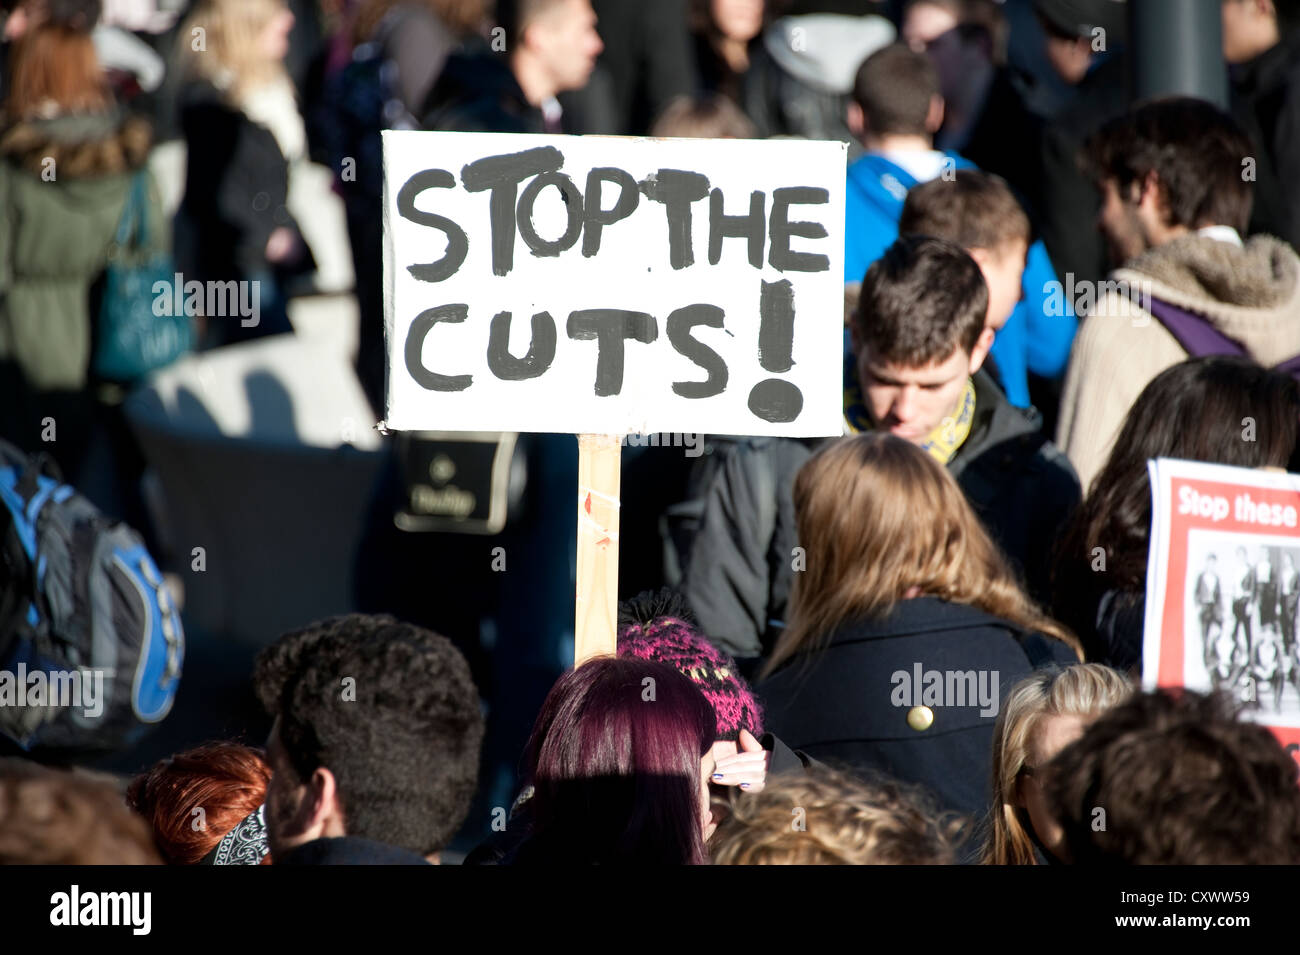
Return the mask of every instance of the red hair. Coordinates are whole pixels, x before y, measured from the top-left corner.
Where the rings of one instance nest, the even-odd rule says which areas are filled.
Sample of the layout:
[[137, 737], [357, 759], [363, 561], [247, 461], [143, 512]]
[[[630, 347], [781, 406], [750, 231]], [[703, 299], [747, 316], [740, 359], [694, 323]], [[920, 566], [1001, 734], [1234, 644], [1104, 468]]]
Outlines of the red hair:
[[632, 658], [598, 657], [561, 676], [544, 703], [527, 750], [527, 776], [536, 789], [528, 804], [530, 836], [521, 849], [518, 862], [549, 864], [701, 864], [707, 861], [701, 825], [701, 760], [715, 741], [716, 719], [712, 706], [689, 679], [669, 664]]
[[[243, 819], [263, 804], [272, 773], [260, 750], [229, 742], [207, 744], [162, 761], [132, 781], [127, 790], [128, 803], [151, 824], [160, 852], [170, 865], [196, 865]], [[268, 854], [262, 864], [271, 862]]]
[[43, 23], [34, 27], [14, 44], [5, 109], [10, 121], [42, 116], [44, 111], [53, 106], [61, 112], [94, 112], [106, 109], [111, 101], [100, 64], [96, 56], [90, 32], [55, 23]]

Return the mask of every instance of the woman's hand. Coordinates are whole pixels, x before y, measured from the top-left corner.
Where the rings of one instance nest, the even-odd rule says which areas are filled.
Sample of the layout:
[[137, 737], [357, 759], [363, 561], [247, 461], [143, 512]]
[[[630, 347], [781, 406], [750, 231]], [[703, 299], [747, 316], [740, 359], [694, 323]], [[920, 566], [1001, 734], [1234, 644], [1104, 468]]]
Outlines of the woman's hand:
[[267, 243], [265, 252], [268, 262], [275, 264], [280, 264], [296, 260], [300, 252], [300, 241], [295, 230], [285, 226], [281, 226], [274, 229], [270, 235]]
[[746, 792], [755, 793], [762, 791], [764, 787], [771, 754], [764, 749], [756, 738], [746, 730], [741, 729], [737, 744], [719, 740], [714, 747], [716, 766], [710, 782], [725, 786], [738, 786]]

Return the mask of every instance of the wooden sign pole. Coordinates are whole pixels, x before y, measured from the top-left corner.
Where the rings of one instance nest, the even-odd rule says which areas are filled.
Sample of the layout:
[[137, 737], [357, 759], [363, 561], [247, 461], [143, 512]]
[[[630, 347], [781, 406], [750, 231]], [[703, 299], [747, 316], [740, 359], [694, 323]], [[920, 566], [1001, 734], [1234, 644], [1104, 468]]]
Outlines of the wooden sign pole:
[[575, 646], [575, 667], [594, 656], [616, 654], [616, 632], [618, 581], [621, 437], [609, 435], [579, 434]]

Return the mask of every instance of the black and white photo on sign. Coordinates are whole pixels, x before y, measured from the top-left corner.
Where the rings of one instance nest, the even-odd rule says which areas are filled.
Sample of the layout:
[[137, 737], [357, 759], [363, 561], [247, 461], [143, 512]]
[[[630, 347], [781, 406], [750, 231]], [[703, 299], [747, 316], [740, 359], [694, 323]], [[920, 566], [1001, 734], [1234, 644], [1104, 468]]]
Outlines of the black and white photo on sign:
[[1297, 639], [1297, 610], [1300, 605], [1300, 538], [1238, 534], [1196, 529], [1189, 531], [1184, 601], [1184, 663], [1187, 686], [1220, 688], [1245, 704], [1250, 715], [1274, 725], [1300, 726], [1300, 643]]

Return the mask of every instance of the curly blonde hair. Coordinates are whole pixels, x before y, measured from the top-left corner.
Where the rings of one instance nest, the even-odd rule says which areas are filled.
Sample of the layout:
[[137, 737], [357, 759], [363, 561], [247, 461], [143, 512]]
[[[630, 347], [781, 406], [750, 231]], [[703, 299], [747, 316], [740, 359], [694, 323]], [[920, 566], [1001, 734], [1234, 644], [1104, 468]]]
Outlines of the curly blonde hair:
[[935, 815], [919, 791], [882, 776], [869, 783], [821, 765], [804, 772], [793, 772], [772, 778], [760, 793], [738, 795], [729, 814], [709, 844], [714, 865], [853, 865], [952, 864], [964, 824], [955, 814]]
[[1008, 865], [1036, 865], [1033, 842], [1029, 833], [1030, 825], [1017, 799], [1021, 775], [1026, 764], [1029, 744], [1042, 717], [1070, 716], [1092, 719], [1127, 699], [1134, 691], [1134, 685], [1118, 671], [1099, 664], [1081, 664], [1039, 671], [1019, 682], [1008, 692], [994, 730], [992, 775], [993, 798], [982, 860], [985, 864]]

